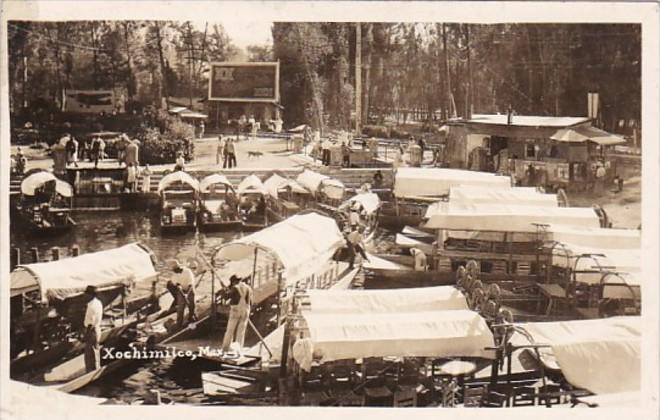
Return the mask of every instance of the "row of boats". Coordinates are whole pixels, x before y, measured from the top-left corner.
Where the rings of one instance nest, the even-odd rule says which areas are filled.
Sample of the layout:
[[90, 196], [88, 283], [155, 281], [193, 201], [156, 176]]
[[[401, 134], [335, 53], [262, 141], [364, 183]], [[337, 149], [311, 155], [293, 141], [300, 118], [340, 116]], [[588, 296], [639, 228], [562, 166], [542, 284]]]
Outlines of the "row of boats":
[[[315, 211], [305, 210], [263, 229], [212, 250], [210, 258], [200, 256], [197, 295], [199, 320], [177, 331], [168, 308], [169, 295], [156, 289], [132, 303], [118, 295], [104, 307], [124, 314], [123, 331], [108, 319], [103, 345], [193, 351], [216, 345], [227, 313], [219, 298], [230, 274], [249, 275], [255, 292], [255, 316], [266, 319], [247, 338], [251, 346], [240, 359], [228, 360], [217, 354], [199, 352], [201, 357], [217, 362], [219, 370], [202, 373], [205, 395], [218, 401], [272, 397], [281, 404], [332, 405], [451, 405], [505, 406], [530, 405], [630, 403], [639, 400], [641, 323], [640, 310], [639, 230], [604, 228], [603, 216], [593, 209], [560, 206], [561, 196], [512, 186], [507, 177], [463, 171], [401, 168], [396, 173], [392, 195], [382, 193], [383, 205], [374, 213], [381, 224], [404, 221], [396, 242], [401, 250], [419, 249], [430, 259], [430, 271], [413, 271], [405, 255], [369, 255], [369, 262], [354, 270], [338, 257], [347, 244], [337, 217], [329, 217], [329, 209], [351, 208], [357, 202], [372, 209], [364, 191], [351, 198], [312, 194]], [[51, 318], [42, 314], [35, 319], [65, 321], [69, 312], [56, 309], [61, 301], [73, 302], [89, 282], [122, 288], [153, 276], [152, 270], [139, 276], [131, 273], [152, 258], [148, 250], [136, 244], [129, 245], [137, 264], [114, 276], [116, 285], [92, 272], [81, 274], [77, 258], [116, 259], [99, 252], [56, 262], [18, 266], [11, 278], [13, 326], [35, 307], [58, 314]], [[42, 336], [25, 327], [23, 335], [30, 344], [15, 349], [11, 375], [36, 383], [52, 382], [69, 392], [103, 376], [103, 372], [58, 376], [55, 371], [72, 372], [61, 366], [79, 357], [80, 344], [44, 344]], [[278, 185], [305, 184], [303, 180], [280, 177]], [[113, 360], [101, 368], [109, 370], [128, 361]], [[12, 345], [19, 343], [17, 329], [12, 330]], [[42, 281], [58, 271], [64, 278]], [[356, 280], [363, 277], [363, 290], [355, 289]], [[338, 184], [323, 179], [329, 186], [331, 192]], [[432, 272], [432, 284], [424, 283]], [[396, 283], [402, 276], [411, 281]], [[599, 362], [616, 358], [617, 363]]]

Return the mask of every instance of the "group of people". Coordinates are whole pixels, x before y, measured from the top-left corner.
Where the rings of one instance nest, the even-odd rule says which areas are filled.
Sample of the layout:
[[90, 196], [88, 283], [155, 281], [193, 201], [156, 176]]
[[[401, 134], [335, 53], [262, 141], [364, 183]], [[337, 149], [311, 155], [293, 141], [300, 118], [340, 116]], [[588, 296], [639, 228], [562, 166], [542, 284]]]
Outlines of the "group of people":
[[[222, 344], [222, 352], [228, 357], [238, 357], [242, 352], [253, 299], [253, 291], [249, 284], [249, 278], [242, 279], [235, 275], [231, 275], [229, 288], [223, 292], [223, 301], [230, 306], [229, 317]], [[87, 300], [83, 321], [82, 339], [84, 343], [84, 359], [86, 371], [91, 372], [101, 368], [100, 349], [101, 328], [104, 310], [103, 304], [98, 295], [98, 288], [93, 285], [88, 285], [84, 292]], [[195, 304], [196, 300], [195, 294], [196, 282], [195, 275], [192, 269], [174, 259], [172, 268], [173, 274], [167, 284], [167, 288], [174, 298], [173, 307], [176, 311], [176, 328], [181, 329], [186, 321], [190, 323], [198, 321]], [[233, 354], [230, 346], [234, 343], [238, 343], [239, 347], [238, 354]], [[188, 313], [185, 318], [186, 308]]]
[[223, 162], [223, 167], [224, 169], [237, 167], [236, 152], [236, 147], [233, 139], [228, 137], [227, 138], [220, 135], [218, 138], [218, 143], [216, 151], [216, 164], [220, 165], [220, 162]]

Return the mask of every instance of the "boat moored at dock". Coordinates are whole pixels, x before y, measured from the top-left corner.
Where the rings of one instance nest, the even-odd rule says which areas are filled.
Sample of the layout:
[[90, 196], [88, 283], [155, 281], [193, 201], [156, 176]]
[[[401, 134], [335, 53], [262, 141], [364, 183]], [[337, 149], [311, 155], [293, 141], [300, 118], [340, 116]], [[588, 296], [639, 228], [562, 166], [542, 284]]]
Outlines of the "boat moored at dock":
[[198, 198], [199, 192], [199, 182], [194, 178], [188, 174], [182, 171], [175, 171], [164, 176], [159, 183], [158, 188], [158, 192], [161, 198], [161, 206], [160, 223], [161, 231], [166, 233], [195, 231], [197, 224]]

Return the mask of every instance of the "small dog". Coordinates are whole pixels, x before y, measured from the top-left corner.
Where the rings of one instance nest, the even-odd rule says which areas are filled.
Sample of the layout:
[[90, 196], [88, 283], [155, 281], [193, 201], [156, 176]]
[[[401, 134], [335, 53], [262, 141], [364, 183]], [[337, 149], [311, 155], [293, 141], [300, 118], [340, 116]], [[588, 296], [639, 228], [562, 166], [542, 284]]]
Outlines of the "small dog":
[[258, 158], [262, 156], [263, 156], [263, 152], [259, 151], [248, 151], [248, 158]]

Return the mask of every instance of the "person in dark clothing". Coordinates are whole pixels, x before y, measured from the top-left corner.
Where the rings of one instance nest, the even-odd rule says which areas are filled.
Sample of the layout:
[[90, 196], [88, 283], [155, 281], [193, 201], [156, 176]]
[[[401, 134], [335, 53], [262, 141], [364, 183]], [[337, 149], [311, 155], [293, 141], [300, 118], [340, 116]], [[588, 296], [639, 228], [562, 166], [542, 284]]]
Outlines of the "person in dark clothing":
[[379, 170], [377, 170], [373, 177], [373, 184], [374, 188], [379, 188], [382, 186], [383, 180], [383, 176], [381, 171]]

